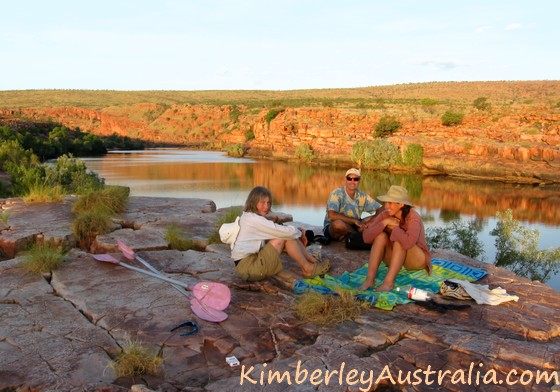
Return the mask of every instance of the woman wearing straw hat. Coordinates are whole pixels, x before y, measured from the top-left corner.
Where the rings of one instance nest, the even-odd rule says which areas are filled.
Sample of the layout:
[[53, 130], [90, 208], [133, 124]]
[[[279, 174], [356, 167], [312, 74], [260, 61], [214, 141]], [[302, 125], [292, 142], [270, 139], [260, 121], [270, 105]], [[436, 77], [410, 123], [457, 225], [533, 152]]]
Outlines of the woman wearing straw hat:
[[363, 233], [364, 242], [372, 244], [369, 258], [367, 275], [365, 281], [358, 289], [365, 290], [372, 286], [382, 259], [388, 265], [388, 271], [386, 277], [376, 291], [389, 291], [393, 289], [395, 279], [402, 267], [408, 270], [420, 270], [426, 268], [431, 274], [431, 256], [426, 242], [425, 231], [420, 215], [412, 209], [413, 205], [409, 199], [408, 192], [404, 187], [392, 185], [387, 193], [376, 198], [385, 203], [385, 210], [375, 217], [373, 221], [369, 223]]

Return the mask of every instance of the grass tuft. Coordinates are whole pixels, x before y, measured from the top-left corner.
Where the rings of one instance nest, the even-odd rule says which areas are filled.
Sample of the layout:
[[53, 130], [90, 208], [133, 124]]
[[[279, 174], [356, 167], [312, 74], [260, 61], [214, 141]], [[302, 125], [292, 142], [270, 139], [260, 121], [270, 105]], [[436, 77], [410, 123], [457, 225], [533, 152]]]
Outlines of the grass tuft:
[[157, 375], [160, 373], [160, 369], [159, 369], [163, 362], [162, 358], [156, 355], [150, 353], [148, 349], [140, 345], [139, 341], [128, 340], [123, 347], [123, 352], [117, 356], [110, 366], [114, 369], [116, 374], [120, 377], [145, 375], [149, 374], [153, 375]]
[[29, 272], [38, 274], [47, 273], [60, 267], [64, 261], [64, 252], [60, 249], [49, 243], [45, 243], [43, 244], [38, 244], [33, 246], [26, 252], [23, 267]]
[[21, 197], [25, 203], [45, 203], [58, 202], [62, 201], [64, 197], [64, 193], [62, 187], [59, 185], [46, 185], [38, 183], [31, 186], [26, 194]]
[[184, 238], [182, 232], [178, 226], [172, 223], [166, 230], [164, 238], [169, 244], [170, 248], [175, 250], [184, 251], [193, 249], [198, 250], [202, 250], [192, 239]]
[[104, 188], [91, 190], [79, 197], [72, 207], [72, 211], [77, 214], [78, 214], [95, 209], [103, 211], [110, 215], [126, 211], [127, 202], [130, 190], [128, 187], [120, 186], [105, 186]]
[[218, 244], [222, 243], [219, 234], [219, 229], [222, 224], [234, 222], [237, 217], [241, 215], [243, 211], [241, 207], [237, 206], [238, 207], [232, 207], [228, 208], [223, 216], [217, 220], [217, 226], [215, 230], [209, 238], [209, 243], [214, 243]]
[[352, 320], [359, 316], [361, 311], [366, 305], [362, 302], [356, 300], [352, 293], [343, 291], [338, 296], [334, 295], [325, 295], [315, 292], [310, 292], [302, 294], [298, 299], [295, 306], [296, 313], [299, 318], [316, 324], [323, 325], [334, 324], [345, 321]]
[[75, 237], [82, 247], [89, 248], [89, 247], [97, 235], [109, 233], [112, 227], [112, 222], [110, 217], [106, 211], [102, 209], [93, 209], [91, 210], [82, 212], [72, 221], [72, 230]]

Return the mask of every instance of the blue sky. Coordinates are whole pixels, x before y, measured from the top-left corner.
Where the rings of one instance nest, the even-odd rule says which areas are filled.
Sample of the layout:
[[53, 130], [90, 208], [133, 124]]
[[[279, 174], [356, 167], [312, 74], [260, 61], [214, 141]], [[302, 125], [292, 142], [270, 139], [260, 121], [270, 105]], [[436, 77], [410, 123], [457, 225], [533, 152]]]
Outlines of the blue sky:
[[208, 0], [132, 1], [2, 0], [0, 4], [0, 90], [43, 89], [176, 90], [283, 90], [317, 88], [346, 88], [434, 81], [549, 80], [560, 80], [560, 0], [507, 1], [497, 0], [363, 0], [326, 1], [310, 0]]

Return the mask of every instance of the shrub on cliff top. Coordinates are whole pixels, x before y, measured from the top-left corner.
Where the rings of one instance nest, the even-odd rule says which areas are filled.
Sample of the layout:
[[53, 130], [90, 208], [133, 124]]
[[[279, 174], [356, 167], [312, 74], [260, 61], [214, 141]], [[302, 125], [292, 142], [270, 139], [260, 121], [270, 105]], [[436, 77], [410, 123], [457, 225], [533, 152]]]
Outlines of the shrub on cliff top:
[[375, 131], [374, 136], [377, 138], [382, 138], [391, 135], [400, 129], [403, 125], [393, 116], [382, 116], [375, 127]]
[[270, 122], [282, 112], [286, 109], [283, 108], [271, 108], [267, 113], [264, 118], [267, 124], [270, 125]]
[[442, 116], [441, 119], [442, 125], [447, 126], [453, 126], [461, 124], [464, 116], [463, 114], [450, 111], [446, 111]]
[[489, 100], [485, 97], [477, 97], [473, 102], [473, 107], [479, 110], [483, 110], [485, 111], [490, 110], [491, 106], [490, 102], [487, 101]]

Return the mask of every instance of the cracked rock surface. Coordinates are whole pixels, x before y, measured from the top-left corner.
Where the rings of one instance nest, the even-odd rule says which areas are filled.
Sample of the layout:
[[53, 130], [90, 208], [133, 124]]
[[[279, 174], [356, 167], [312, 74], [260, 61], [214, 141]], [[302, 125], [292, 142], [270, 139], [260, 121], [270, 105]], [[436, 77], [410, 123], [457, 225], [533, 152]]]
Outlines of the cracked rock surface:
[[[26, 205], [13, 199], [1, 205], [10, 218], [2, 228], [0, 242], [6, 259], [0, 263], [0, 390], [109, 391], [146, 390], [171, 391], [312, 391], [352, 391], [382, 389], [374, 380], [386, 385], [384, 390], [497, 391], [551, 391], [554, 381], [536, 381], [537, 371], [557, 372], [560, 367], [560, 293], [543, 284], [518, 277], [506, 270], [447, 251], [435, 250], [434, 256], [484, 269], [490, 274], [478, 283], [499, 286], [518, 296], [520, 301], [493, 306], [479, 305], [469, 300], [470, 308], [441, 313], [412, 304], [396, 306], [393, 311], [366, 309], [356, 320], [327, 326], [318, 326], [298, 319], [292, 309], [297, 296], [290, 291], [291, 280], [274, 278], [260, 283], [247, 283], [240, 280], [235, 272], [227, 244], [207, 244], [222, 213], [211, 200], [131, 197], [127, 213], [115, 218], [115, 231], [97, 238], [89, 251], [73, 248], [66, 255], [64, 265], [47, 276], [28, 274], [21, 266], [24, 256], [17, 250], [32, 238], [51, 238], [62, 243], [71, 243], [71, 199], [52, 205]], [[156, 268], [190, 286], [200, 281], [223, 282], [232, 289], [232, 301], [227, 309], [228, 319], [220, 324], [199, 320], [190, 309], [189, 299], [165, 282], [115, 265], [94, 260], [91, 253], [107, 253], [124, 262], [116, 246], [116, 239], [122, 240]], [[117, 377], [109, 364], [128, 339], [136, 339], [164, 359], [161, 375], [131, 378]], [[359, 268], [367, 261], [368, 251], [348, 251], [339, 242], [322, 247], [322, 255], [331, 259], [332, 275]], [[171, 251], [164, 238], [165, 228], [173, 223], [205, 250]], [[169, 331], [176, 325], [189, 320], [198, 323], [199, 332], [180, 337], [181, 331]], [[301, 278], [300, 269], [283, 254], [285, 269], [296, 279]], [[235, 355], [242, 365], [231, 368], [224, 359]], [[510, 379], [515, 385], [506, 385], [506, 376], [513, 371], [517, 372]], [[126, 261], [139, 268], [139, 262]], [[502, 384], [487, 384], [494, 379]]]

